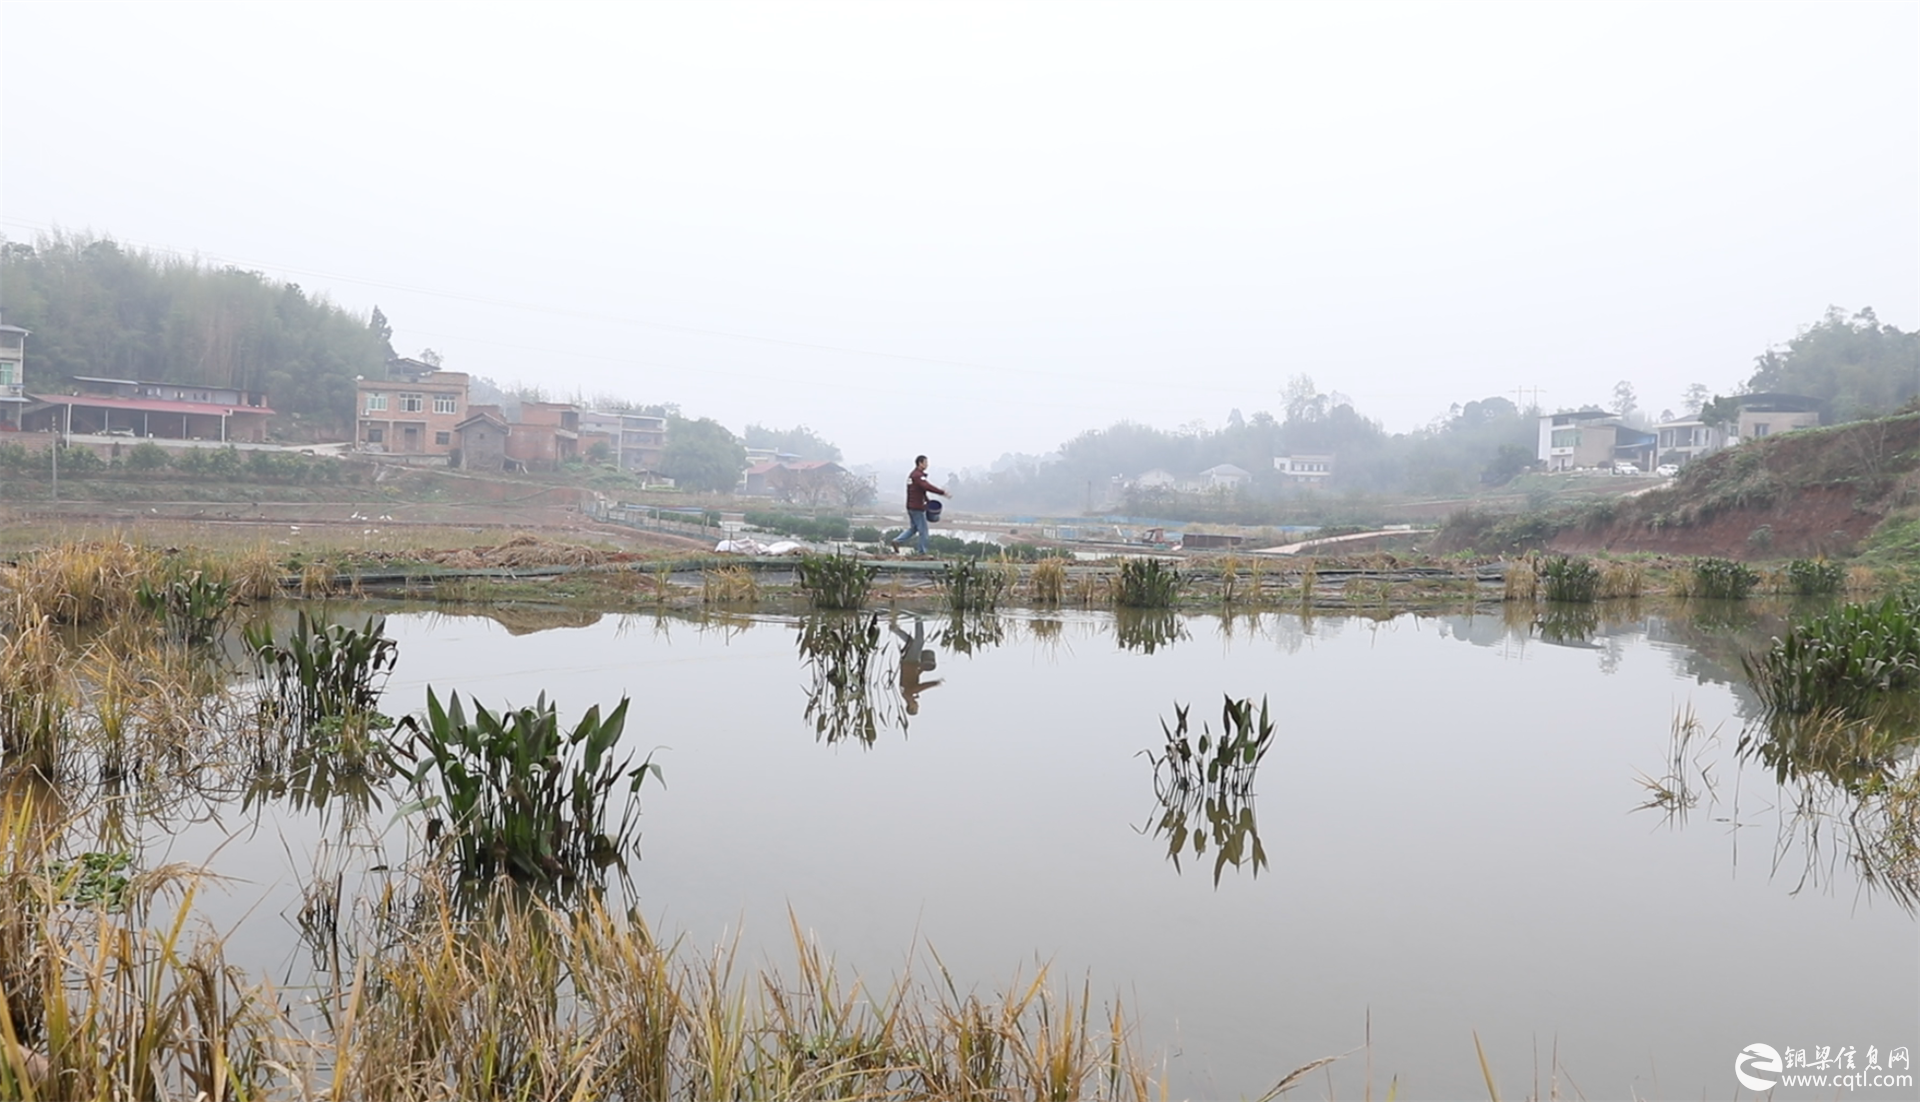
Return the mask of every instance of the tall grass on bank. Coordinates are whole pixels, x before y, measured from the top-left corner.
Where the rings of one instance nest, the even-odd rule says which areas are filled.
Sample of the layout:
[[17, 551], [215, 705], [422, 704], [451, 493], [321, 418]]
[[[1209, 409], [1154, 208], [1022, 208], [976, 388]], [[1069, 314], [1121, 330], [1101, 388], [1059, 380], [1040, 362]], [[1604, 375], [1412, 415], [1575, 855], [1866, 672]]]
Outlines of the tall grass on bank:
[[1056, 557], [1050, 557], [1033, 564], [1028, 577], [1028, 600], [1038, 606], [1053, 607], [1061, 604], [1066, 594], [1067, 585], [1066, 560]]
[[848, 556], [820, 555], [802, 555], [797, 568], [798, 585], [815, 608], [837, 610], [857, 610], [863, 607], [879, 567]]
[[1786, 588], [1788, 592], [1803, 596], [1816, 596], [1829, 595], [1840, 592], [1847, 583], [1847, 569], [1840, 564], [1820, 557], [1820, 559], [1793, 559], [1786, 567]]
[[0, 829], [0, 974], [8, 979], [0, 1009], [0, 1097], [34, 1100], [213, 1099], [351, 1099], [379, 1102], [551, 1099], [695, 1100], [713, 1098], [1105, 1099], [1144, 1102], [1164, 1095], [1134, 1045], [1134, 1030], [1118, 1000], [1097, 1013], [1087, 988], [1056, 988], [1045, 970], [994, 993], [964, 991], [943, 968], [930, 983], [913, 967], [882, 986], [848, 974], [793, 922], [793, 964], [785, 970], [740, 968], [728, 946], [704, 955], [656, 937], [637, 916], [616, 913], [591, 894], [562, 910], [515, 891], [497, 891], [471, 912], [436, 879], [350, 920], [340, 968], [323, 971], [309, 1000], [285, 1000], [264, 983], [251, 983], [226, 962], [222, 940], [189, 921], [196, 882], [177, 869], [136, 877], [136, 904], [124, 911], [64, 905], [40, 849], [43, 832], [19, 829], [26, 814], [10, 803]]

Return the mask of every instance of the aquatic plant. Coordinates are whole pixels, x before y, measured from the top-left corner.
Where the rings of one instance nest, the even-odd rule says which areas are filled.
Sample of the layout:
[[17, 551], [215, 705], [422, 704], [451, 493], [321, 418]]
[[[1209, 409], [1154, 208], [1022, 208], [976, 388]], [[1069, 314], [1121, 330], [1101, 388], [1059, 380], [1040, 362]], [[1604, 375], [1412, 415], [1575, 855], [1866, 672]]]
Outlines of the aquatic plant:
[[1686, 595], [1699, 598], [1735, 600], [1747, 598], [1759, 580], [1758, 574], [1745, 564], [1720, 558], [1699, 558], [1692, 563], [1684, 587]]
[[397, 643], [384, 635], [384, 619], [370, 616], [359, 629], [312, 619], [302, 609], [297, 615], [293, 631], [284, 642], [276, 639], [271, 623], [265, 620], [245, 626], [242, 633], [257, 675], [266, 688], [260, 702], [263, 719], [292, 725], [303, 734], [328, 719], [379, 723], [377, 707], [384, 683], [397, 661]]
[[879, 567], [849, 556], [802, 555], [796, 570], [799, 588], [807, 594], [813, 607], [822, 609], [857, 610], [863, 606]]
[[429, 687], [425, 720], [410, 715], [401, 720], [398, 730], [410, 737], [396, 749], [412, 764], [395, 764], [396, 769], [424, 798], [427, 807], [444, 809], [458, 869], [465, 878], [479, 880], [502, 874], [539, 883], [578, 878], [590, 868], [619, 858], [637, 840], [636, 802], [625, 801], [617, 821], [610, 821], [611, 796], [618, 785], [635, 794], [647, 776], [662, 777], [650, 754], [635, 766], [630, 756], [616, 760], [612, 753], [621, 739], [629, 704], [626, 698], [603, 716], [596, 704], [569, 730], [563, 730], [555, 707], [542, 693], [533, 705], [495, 713], [476, 703], [470, 721], [457, 693], [450, 694], [445, 707]]
[[1190, 734], [1187, 706], [1175, 705], [1176, 724], [1170, 730], [1163, 718], [1161, 723], [1165, 744], [1160, 754], [1143, 751], [1153, 765], [1155, 794], [1160, 810], [1153, 826], [1154, 834], [1167, 840], [1169, 858], [1177, 868], [1188, 849], [1196, 860], [1203, 858], [1210, 843], [1215, 851], [1213, 876], [1216, 886], [1226, 867], [1249, 867], [1255, 877], [1267, 863], [1251, 801], [1253, 781], [1259, 765], [1271, 747], [1275, 730], [1264, 698], [1256, 715], [1251, 699], [1236, 700], [1228, 696], [1223, 703], [1220, 732], [1216, 735], [1204, 725], [1197, 739]]
[[0, 636], [0, 764], [31, 769], [48, 778], [56, 777], [65, 754], [70, 713], [75, 705], [75, 689], [67, 670], [67, 657], [47, 618], [40, 617], [8, 636]]
[[1870, 604], [1847, 603], [1798, 621], [1763, 653], [1743, 657], [1743, 664], [1757, 694], [1770, 712], [1800, 715], [1834, 711], [1851, 716], [1864, 716], [1885, 705], [1887, 695], [1920, 689], [1920, 599], [1893, 594]]
[[1121, 561], [1113, 593], [1113, 601], [1118, 606], [1128, 608], [1171, 608], [1176, 603], [1184, 582], [1181, 572], [1169, 563], [1157, 558], [1130, 558]]
[[1799, 595], [1829, 595], [1839, 592], [1847, 582], [1847, 570], [1840, 564], [1822, 558], [1818, 559], [1794, 559], [1786, 567], [1787, 588], [1789, 592]]
[[135, 600], [140, 607], [159, 619], [168, 638], [184, 645], [202, 645], [217, 638], [234, 609], [235, 589], [228, 582], [210, 577], [203, 570], [193, 570], [181, 576], [155, 581], [142, 580], [135, 589]]
[[977, 611], [991, 612], [996, 609], [1001, 599], [1009, 593], [1017, 577], [1016, 568], [1006, 563], [990, 563], [980, 559], [964, 559], [947, 562], [936, 580], [950, 610], [956, 613]]

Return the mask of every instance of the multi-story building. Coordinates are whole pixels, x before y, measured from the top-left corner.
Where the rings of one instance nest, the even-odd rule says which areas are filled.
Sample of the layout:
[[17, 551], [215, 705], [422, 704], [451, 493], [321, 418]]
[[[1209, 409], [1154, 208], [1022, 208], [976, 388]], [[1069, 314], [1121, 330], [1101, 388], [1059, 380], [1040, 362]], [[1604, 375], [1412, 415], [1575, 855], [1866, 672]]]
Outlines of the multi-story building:
[[580, 413], [573, 404], [541, 402], [523, 400], [520, 404], [520, 412], [505, 443], [505, 457], [518, 461], [528, 469], [552, 471], [577, 456]]
[[1681, 466], [1726, 447], [1728, 442], [1726, 434], [1721, 426], [1709, 424], [1696, 417], [1662, 422], [1653, 427], [1658, 438], [1657, 451], [1658, 463]]
[[1274, 465], [1283, 480], [1301, 485], [1324, 485], [1331, 477], [1334, 470], [1334, 456], [1330, 454], [1300, 454], [1274, 457]]
[[664, 457], [668, 430], [667, 418], [663, 416], [625, 412], [616, 413], [580, 411], [577, 427], [583, 449], [596, 440], [609, 444], [616, 466], [628, 471], [657, 471]]
[[22, 412], [28, 401], [24, 385], [24, 340], [30, 334], [28, 330], [12, 325], [0, 324], [0, 431], [16, 431], [20, 429]]
[[465, 373], [442, 371], [431, 365], [409, 359], [398, 359], [389, 363], [389, 377], [385, 380], [358, 380], [356, 387], [356, 449], [405, 456], [450, 456], [459, 447], [455, 428], [467, 417], [469, 376]]

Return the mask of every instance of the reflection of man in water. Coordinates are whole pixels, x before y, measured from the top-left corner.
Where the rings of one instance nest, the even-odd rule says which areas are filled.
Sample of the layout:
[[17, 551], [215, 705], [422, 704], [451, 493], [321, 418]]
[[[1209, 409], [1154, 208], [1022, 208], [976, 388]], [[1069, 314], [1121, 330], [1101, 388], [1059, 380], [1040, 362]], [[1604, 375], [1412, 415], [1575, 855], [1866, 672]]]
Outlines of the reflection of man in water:
[[924, 624], [915, 614], [913, 634], [909, 634], [898, 626], [897, 619], [890, 619], [890, 629], [902, 639], [903, 647], [899, 670], [900, 685], [908, 715], [918, 714], [918, 695], [921, 690], [939, 685], [942, 680], [921, 681], [922, 674], [933, 670], [936, 663], [935, 651], [925, 646]]

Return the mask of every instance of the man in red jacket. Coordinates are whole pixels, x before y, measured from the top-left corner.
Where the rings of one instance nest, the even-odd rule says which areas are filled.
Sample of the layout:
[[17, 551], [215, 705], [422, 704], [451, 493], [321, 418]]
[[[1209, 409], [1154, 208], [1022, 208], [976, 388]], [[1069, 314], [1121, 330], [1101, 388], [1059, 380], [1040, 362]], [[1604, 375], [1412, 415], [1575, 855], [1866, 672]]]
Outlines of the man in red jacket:
[[929, 534], [927, 515], [928, 493], [935, 494], [945, 497], [949, 496], [948, 491], [931, 484], [926, 475], [929, 463], [926, 455], [916, 456], [915, 466], [908, 476], [906, 505], [909, 527], [891, 542], [896, 548], [902, 546], [911, 538], [917, 537], [917, 552], [923, 555], [928, 552], [927, 542]]

